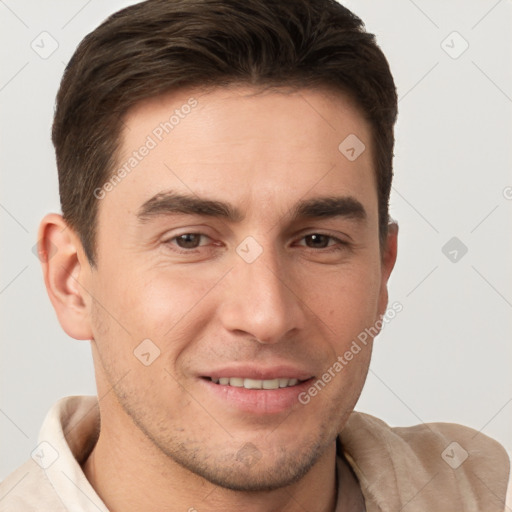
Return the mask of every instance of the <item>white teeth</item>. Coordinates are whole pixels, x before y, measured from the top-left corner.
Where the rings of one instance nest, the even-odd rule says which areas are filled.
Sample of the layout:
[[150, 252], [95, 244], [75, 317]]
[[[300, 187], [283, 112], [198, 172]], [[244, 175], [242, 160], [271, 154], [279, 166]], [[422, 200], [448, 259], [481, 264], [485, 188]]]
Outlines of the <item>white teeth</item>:
[[247, 389], [262, 389], [271, 390], [280, 388], [284, 388], [297, 385], [299, 381], [298, 379], [276, 378], [277, 379], [261, 380], [255, 379], [234, 377], [230, 378], [223, 377], [218, 379], [211, 379], [214, 383], [226, 386], [227, 385], [235, 387], [243, 387]]
[[245, 378], [243, 384], [244, 388], [249, 389], [262, 389], [264, 381], [260, 380]]
[[279, 380], [281, 379], [275, 379], [271, 380], [264, 380], [262, 385], [263, 389], [278, 389], [279, 387]]

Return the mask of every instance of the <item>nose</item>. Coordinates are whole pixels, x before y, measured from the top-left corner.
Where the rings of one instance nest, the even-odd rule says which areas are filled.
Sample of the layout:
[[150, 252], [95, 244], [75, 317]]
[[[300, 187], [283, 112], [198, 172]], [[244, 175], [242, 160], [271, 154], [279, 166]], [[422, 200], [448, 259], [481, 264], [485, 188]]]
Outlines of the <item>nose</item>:
[[254, 261], [246, 260], [238, 254], [234, 255], [235, 259], [235, 264], [225, 283], [223, 300], [220, 309], [221, 320], [224, 328], [233, 333], [242, 334], [255, 339], [262, 344], [274, 344], [289, 338], [293, 331], [298, 331], [304, 328], [305, 320], [305, 306], [300, 297], [301, 293], [293, 277], [293, 269], [289, 268], [285, 269], [286, 263], [276, 250], [265, 247], [261, 253]]

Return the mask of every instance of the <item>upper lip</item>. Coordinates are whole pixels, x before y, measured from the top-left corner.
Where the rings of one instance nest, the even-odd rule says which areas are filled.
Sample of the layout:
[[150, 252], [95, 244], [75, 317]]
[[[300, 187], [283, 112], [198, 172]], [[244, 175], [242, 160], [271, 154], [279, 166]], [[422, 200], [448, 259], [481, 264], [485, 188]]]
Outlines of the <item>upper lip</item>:
[[213, 379], [228, 378], [234, 377], [237, 378], [246, 378], [258, 380], [271, 380], [281, 378], [304, 380], [310, 379], [313, 375], [311, 372], [298, 367], [287, 365], [260, 366], [250, 365], [232, 365], [234, 366], [225, 367], [217, 369], [213, 369], [201, 374], [200, 377], [209, 377]]

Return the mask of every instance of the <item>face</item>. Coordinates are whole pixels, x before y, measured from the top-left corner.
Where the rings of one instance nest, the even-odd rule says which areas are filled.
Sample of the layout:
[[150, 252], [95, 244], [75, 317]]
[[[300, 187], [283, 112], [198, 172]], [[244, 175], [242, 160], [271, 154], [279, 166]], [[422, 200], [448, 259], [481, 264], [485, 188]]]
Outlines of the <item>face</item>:
[[[344, 356], [360, 333], [380, 319], [387, 304], [386, 282], [392, 267], [379, 248], [377, 197], [369, 125], [344, 96], [317, 90], [259, 92], [238, 86], [205, 92], [182, 91], [141, 103], [127, 115], [118, 169], [126, 170], [98, 191], [97, 267], [81, 269], [80, 277], [90, 294], [87, 304], [100, 397], [110, 389], [118, 404], [103, 412], [103, 420], [127, 424], [129, 417], [160, 454], [214, 483], [232, 489], [256, 490], [277, 488], [297, 480], [319, 460], [333, 442], [359, 397], [370, 361], [371, 339], [349, 361]], [[350, 134], [352, 144], [342, 152], [338, 147]], [[354, 142], [353, 134], [366, 146], [363, 153]]]

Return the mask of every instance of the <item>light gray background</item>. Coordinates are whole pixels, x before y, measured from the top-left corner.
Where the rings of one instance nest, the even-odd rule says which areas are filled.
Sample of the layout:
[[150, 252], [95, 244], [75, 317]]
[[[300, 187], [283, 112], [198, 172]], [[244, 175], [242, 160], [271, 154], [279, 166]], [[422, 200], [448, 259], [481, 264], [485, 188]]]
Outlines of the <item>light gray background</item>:
[[[368, 30], [375, 33], [391, 64], [399, 92], [399, 119], [396, 131], [395, 179], [390, 212], [400, 225], [399, 257], [390, 285], [390, 303], [400, 301], [404, 308], [376, 341], [370, 374], [357, 409], [378, 416], [393, 426], [435, 421], [464, 423], [495, 438], [512, 451], [512, 292], [511, 288], [512, 260], [512, 178], [511, 174], [512, 108], [512, 4], [510, 0], [454, 1], [399, 0], [382, 2], [351, 0], [345, 4], [365, 20]], [[39, 262], [32, 252], [40, 218], [48, 211], [59, 211], [57, 176], [50, 136], [54, 99], [64, 67], [79, 41], [108, 15], [133, 1], [70, 0], [66, 1], [0, 0], [1, 193], [0, 198], [1, 246], [0, 300], [1, 324], [0, 480], [30, 456], [37, 443], [38, 430], [48, 409], [60, 396], [96, 393], [89, 342], [71, 340], [61, 330], [44, 288]], [[59, 48], [45, 60], [30, 47], [33, 40], [41, 46], [42, 31], [46, 31], [58, 42]], [[453, 263], [441, 250], [454, 235], [469, 248], [466, 254]], [[455, 59], [466, 40], [469, 48]]]

